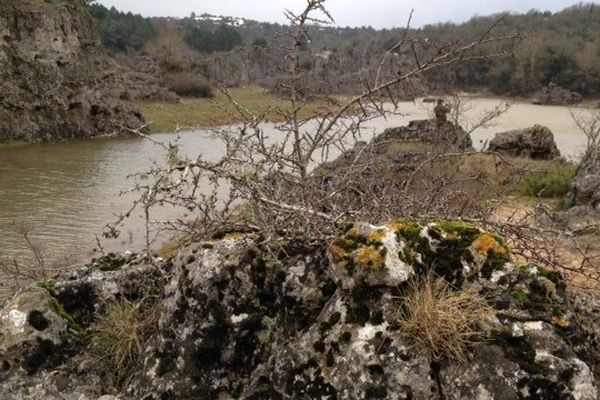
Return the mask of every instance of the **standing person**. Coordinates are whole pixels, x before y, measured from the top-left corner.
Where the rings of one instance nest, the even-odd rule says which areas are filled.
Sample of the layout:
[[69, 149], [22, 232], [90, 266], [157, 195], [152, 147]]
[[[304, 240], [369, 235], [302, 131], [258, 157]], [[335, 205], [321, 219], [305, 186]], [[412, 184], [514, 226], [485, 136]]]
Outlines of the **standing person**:
[[450, 107], [446, 105], [443, 99], [438, 99], [437, 104], [434, 108], [434, 112], [436, 120], [436, 126], [438, 130], [439, 131], [447, 122], [447, 115], [450, 111]]

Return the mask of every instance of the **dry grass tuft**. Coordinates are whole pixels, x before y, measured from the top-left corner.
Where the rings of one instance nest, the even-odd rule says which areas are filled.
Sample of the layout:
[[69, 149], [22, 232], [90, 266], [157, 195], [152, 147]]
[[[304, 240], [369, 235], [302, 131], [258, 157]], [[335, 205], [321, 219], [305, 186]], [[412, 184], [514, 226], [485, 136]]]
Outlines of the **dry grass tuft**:
[[448, 359], [459, 361], [466, 361], [466, 352], [469, 346], [484, 339], [483, 334], [477, 329], [477, 322], [491, 311], [484, 298], [474, 290], [454, 291], [446, 281], [429, 273], [423, 281], [413, 281], [410, 287], [410, 293], [403, 298], [399, 312], [398, 319], [404, 339], [418, 351], [433, 361]]
[[142, 354], [150, 336], [156, 330], [160, 311], [157, 304], [145, 309], [143, 303], [135, 303], [124, 300], [110, 304], [105, 313], [97, 320], [96, 328], [92, 336], [93, 351], [97, 358], [106, 368], [107, 373], [112, 377], [116, 385], [124, 383], [137, 369], [142, 361]]

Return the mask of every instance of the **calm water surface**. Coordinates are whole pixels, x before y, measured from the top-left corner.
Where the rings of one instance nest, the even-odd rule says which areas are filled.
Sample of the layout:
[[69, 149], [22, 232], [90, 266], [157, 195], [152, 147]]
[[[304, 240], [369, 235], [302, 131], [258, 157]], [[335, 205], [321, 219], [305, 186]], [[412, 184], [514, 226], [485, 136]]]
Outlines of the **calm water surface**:
[[[71, 262], [80, 261], [88, 257], [95, 246], [95, 235], [100, 236], [103, 225], [115, 219], [115, 215], [127, 209], [133, 199], [132, 195], [119, 196], [119, 192], [131, 188], [132, 182], [128, 175], [150, 167], [152, 160], [164, 160], [164, 150], [141, 138], [109, 138], [67, 143], [33, 145], [22, 148], [0, 150], [0, 257], [15, 257], [22, 260], [31, 260], [31, 253], [23, 239], [22, 231], [29, 231], [33, 242], [40, 247], [48, 262], [67, 260]], [[566, 107], [537, 106], [518, 102], [491, 127], [474, 132], [473, 138], [476, 148], [500, 131], [527, 127], [537, 123], [548, 126], [555, 133], [555, 139], [562, 153], [569, 158], [577, 159], [585, 146], [585, 137], [577, 130]], [[221, 152], [220, 146], [203, 131], [155, 134], [154, 140], [169, 142], [180, 136], [184, 151], [190, 155], [200, 153], [209, 158], [217, 158]], [[413, 119], [428, 118], [431, 114], [430, 108], [420, 103], [403, 103], [399, 109], [404, 115], [371, 121], [363, 130], [363, 139], [367, 140], [387, 127], [402, 125]], [[105, 244], [108, 249], [122, 250], [126, 249], [137, 250], [141, 247], [143, 220], [137, 215], [127, 225], [121, 238]], [[467, 116], [475, 118], [483, 109], [493, 107], [499, 101], [481, 98]], [[153, 218], [167, 217], [171, 211], [166, 208]], [[275, 132], [273, 125], [267, 124], [263, 129]]]

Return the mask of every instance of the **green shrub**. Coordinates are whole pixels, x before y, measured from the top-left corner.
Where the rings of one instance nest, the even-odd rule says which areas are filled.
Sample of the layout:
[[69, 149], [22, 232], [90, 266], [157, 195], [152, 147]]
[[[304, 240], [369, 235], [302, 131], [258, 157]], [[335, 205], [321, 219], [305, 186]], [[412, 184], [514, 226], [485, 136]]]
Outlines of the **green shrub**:
[[168, 89], [181, 96], [204, 98], [209, 98], [213, 97], [213, 92], [209, 83], [202, 77], [192, 72], [181, 72], [179, 73], [169, 73], [165, 75], [163, 82]]
[[529, 196], [544, 198], [553, 198], [565, 196], [571, 189], [571, 184], [576, 172], [576, 166], [568, 164], [562, 165], [543, 172], [528, 176], [524, 180], [524, 193]]

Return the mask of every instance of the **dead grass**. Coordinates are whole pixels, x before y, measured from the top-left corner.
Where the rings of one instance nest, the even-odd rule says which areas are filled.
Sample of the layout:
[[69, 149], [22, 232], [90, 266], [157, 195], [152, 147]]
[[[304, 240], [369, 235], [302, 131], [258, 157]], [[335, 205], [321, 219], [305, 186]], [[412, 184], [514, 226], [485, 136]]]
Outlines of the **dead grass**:
[[[222, 93], [216, 90], [214, 99], [192, 98], [184, 98], [178, 103], [163, 102], [155, 101], [138, 103], [146, 121], [152, 122], [151, 128], [152, 132], [170, 132], [184, 128], [199, 128], [233, 124], [240, 120], [231, 114], [235, 108]], [[229, 92], [232, 98], [254, 113], [261, 113], [273, 108], [287, 109], [289, 106], [284, 99], [271, 94], [259, 86], [246, 86], [230, 89]], [[300, 111], [300, 118], [307, 118], [326, 105], [325, 100], [316, 100]], [[267, 119], [272, 122], [281, 122], [281, 116], [276, 113], [269, 113]]]
[[108, 375], [112, 378], [115, 385], [123, 384], [137, 369], [142, 361], [141, 357], [149, 337], [157, 327], [160, 311], [157, 305], [145, 308], [143, 304], [121, 300], [108, 306], [105, 313], [99, 318], [91, 337], [93, 345], [93, 351], [98, 360], [105, 368]]
[[466, 290], [458, 291], [454, 290], [442, 279], [438, 278], [432, 274], [428, 274], [422, 281], [413, 281], [408, 295], [402, 298], [397, 316], [401, 329], [401, 336], [419, 352], [433, 361], [439, 361], [443, 359], [450, 359], [458, 361], [466, 361], [466, 352], [469, 346], [483, 340], [483, 335], [477, 328], [477, 322], [487, 314], [491, 312], [484, 299], [474, 290]]

